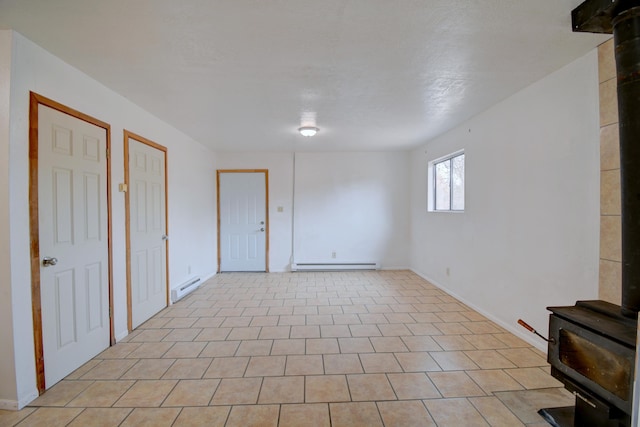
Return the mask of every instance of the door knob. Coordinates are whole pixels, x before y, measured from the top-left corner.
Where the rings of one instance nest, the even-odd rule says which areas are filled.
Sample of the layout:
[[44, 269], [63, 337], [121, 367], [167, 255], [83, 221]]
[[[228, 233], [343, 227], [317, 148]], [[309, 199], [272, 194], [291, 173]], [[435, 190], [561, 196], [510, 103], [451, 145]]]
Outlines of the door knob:
[[48, 266], [54, 266], [56, 265], [58, 261], [57, 258], [53, 257], [44, 257], [42, 261], [43, 266], [47, 267]]
[[263, 228], [261, 228], [260, 231], [263, 232], [266, 230]]
[[260, 225], [264, 225], [265, 222], [264, 221], [260, 221]]

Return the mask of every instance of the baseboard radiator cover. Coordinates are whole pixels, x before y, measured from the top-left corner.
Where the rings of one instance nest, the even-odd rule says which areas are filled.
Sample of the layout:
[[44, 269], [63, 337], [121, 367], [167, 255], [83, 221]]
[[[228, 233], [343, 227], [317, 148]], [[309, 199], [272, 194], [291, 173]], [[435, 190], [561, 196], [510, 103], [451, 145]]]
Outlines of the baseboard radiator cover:
[[295, 263], [291, 264], [291, 271], [341, 271], [364, 270], [378, 270], [380, 267], [378, 263], [374, 262], [360, 262], [356, 263]]
[[174, 303], [181, 299], [190, 293], [194, 291], [199, 287], [201, 283], [201, 279], [198, 277], [189, 280], [185, 283], [181, 285], [177, 288], [171, 290], [171, 297], [172, 303]]

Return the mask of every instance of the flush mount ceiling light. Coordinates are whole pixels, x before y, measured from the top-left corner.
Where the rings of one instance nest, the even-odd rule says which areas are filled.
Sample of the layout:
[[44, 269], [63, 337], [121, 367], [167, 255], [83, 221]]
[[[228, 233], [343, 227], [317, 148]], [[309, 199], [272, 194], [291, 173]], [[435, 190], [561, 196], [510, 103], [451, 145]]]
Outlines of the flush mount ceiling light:
[[301, 133], [300, 134], [306, 137], [311, 137], [315, 135], [319, 130], [319, 128], [312, 126], [302, 126], [297, 130]]

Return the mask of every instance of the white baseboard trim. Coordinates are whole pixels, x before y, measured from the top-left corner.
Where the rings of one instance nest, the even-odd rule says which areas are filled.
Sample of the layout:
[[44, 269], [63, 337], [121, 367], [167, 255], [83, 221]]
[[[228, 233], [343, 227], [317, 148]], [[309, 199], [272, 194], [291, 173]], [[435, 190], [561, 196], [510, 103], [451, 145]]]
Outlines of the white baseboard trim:
[[0, 410], [16, 411], [19, 410], [19, 406], [18, 401], [12, 400], [0, 399]]
[[462, 297], [451, 291], [426, 275], [412, 268], [411, 269], [414, 273], [431, 283], [447, 294], [463, 303], [493, 322], [497, 324], [509, 332], [546, 354], [547, 352], [547, 346], [538, 339], [534, 339], [529, 333], [525, 333], [521, 330], [523, 329], [507, 323]]
[[23, 408], [37, 398], [39, 394], [37, 390], [33, 390], [25, 396], [16, 401], [17, 400], [0, 399], [0, 410], [17, 411]]

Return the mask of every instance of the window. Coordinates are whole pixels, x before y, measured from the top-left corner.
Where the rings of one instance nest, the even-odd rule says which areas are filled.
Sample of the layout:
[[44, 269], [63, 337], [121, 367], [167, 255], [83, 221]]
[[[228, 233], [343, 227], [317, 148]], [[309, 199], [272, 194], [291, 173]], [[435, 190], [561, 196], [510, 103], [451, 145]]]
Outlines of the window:
[[461, 151], [433, 161], [429, 163], [429, 180], [428, 211], [464, 211], [465, 187], [465, 153]]

